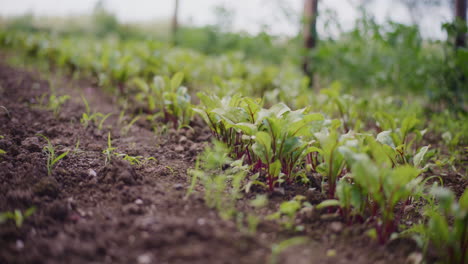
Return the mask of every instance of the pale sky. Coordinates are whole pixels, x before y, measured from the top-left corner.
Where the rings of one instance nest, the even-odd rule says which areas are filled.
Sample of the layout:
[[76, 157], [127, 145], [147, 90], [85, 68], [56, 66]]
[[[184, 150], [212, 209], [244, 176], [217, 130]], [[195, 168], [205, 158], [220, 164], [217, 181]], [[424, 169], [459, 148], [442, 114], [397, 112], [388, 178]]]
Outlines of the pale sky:
[[[267, 25], [269, 33], [293, 35], [298, 32], [298, 25], [288, 21], [286, 17], [282, 15], [277, 3], [282, 1], [299, 19], [304, 0], [180, 0], [180, 19], [182, 23], [188, 23], [196, 25], [204, 25], [213, 23], [215, 19], [213, 10], [215, 6], [223, 4], [235, 13], [233, 30], [255, 33], [261, 31], [263, 25]], [[91, 12], [97, 0], [0, 0], [0, 16], [20, 15], [29, 12], [39, 15], [63, 16], [85, 14]], [[106, 0], [105, 4], [121, 21], [132, 22], [168, 19], [172, 15], [174, 0]], [[349, 0], [321, 0], [319, 5], [321, 10], [318, 27], [319, 33], [326, 35], [331, 30], [326, 30], [324, 25], [328, 18], [335, 17], [335, 15], [326, 14], [325, 10], [329, 9], [334, 11], [343, 29], [351, 29], [354, 21], [358, 16], [358, 12], [351, 5]], [[404, 23], [409, 23], [410, 19], [407, 10], [395, 0], [378, 0], [370, 8], [370, 12], [381, 22], [388, 18]], [[451, 20], [451, 11], [447, 7], [429, 10], [430, 15], [424, 16], [421, 22], [422, 31], [424, 36], [440, 38], [445, 36], [440, 29], [441, 22]]]

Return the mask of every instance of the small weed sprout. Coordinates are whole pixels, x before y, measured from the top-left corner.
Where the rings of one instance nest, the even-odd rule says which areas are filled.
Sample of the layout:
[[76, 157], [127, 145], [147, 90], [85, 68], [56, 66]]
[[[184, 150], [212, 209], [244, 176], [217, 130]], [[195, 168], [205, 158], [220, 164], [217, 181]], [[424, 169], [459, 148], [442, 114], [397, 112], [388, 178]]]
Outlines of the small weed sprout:
[[191, 176], [191, 183], [184, 198], [184, 200], [187, 200], [190, 196], [195, 188], [196, 185], [199, 178], [203, 176], [203, 172], [200, 169], [200, 162], [199, 158], [196, 159], [195, 168], [193, 169], [189, 169], [187, 170], [187, 174]]
[[70, 99], [70, 96], [66, 95], [60, 96], [56, 96], [55, 94], [51, 94], [53, 95], [50, 95], [48, 105], [47, 104], [47, 109], [53, 111], [55, 117], [58, 117], [59, 114], [62, 106], [66, 101]]
[[8, 109], [4, 106], [0, 106], [0, 109], [4, 109], [3, 110], [7, 115], [9, 120], [10, 118], [11, 120], [11, 115]]
[[102, 130], [104, 122], [113, 114], [109, 113], [105, 115], [101, 113], [97, 112], [92, 113], [88, 102], [84, 96], [82, 96], [82, 99], [84, 103], [86, 109], [82, 116], [80, 120], [81, 124], [86, 128], [91, 124], [96, 124], [97, 122], [97, 126], [98, 130]]
[[125, 110], [121, 110], [123, 111], [120, 111], [119, 116], [117, 122], [118, 125], [120, 126], [124, 123], [125, 119]]
[[[156, 158], [152, 157], [146, 157], [146, 158], [142, 156], [131, 156], [127, 154], [123, 153], [115, 153], [116, 156], [121, 158], [126, 161], [127, 161], [132, 165], [141, 165], [146, 163], [152, 160], [153, 161], [157, 161]], [[173, 169], [169, 167], [166, 167], [170, 169], [173, 174]]]
[[103, 115], [98, 125], [98, 130], [102, 130], [104, 122], [113, 114], [111, 113], [106, 114], [108, 115]]
[[20, 228], [24, 222], [25, 219], [29, 217], [34, 213], [36, 209], [35, 207], [32, 207], [28, 209], [23, 213], [18, 208], [11, 212], [6, 212], [0, 213], [0, 224], [2, 224], [9, 220], [13, 220], [18, 228]]
[[158, 161], [154, 157], [132, 156], [124, 153], [120, 153], [116, 152], [116, 150], [118, 148], [112, 147], [112, 141], [110, 131], [108, 134], [108, 145], [106, 149], [101, 152], [105, 155], [105, 165], [109, 164], [112, 160], [112, 156], [115, 156], [129, 162], [132, 165], [141, 165], [146, 163], [150, 161]]
[[55, 164], [64, 158], [68, 155], [69, 151], [67, 151], [63, 153], [58, 156], [56, 156], [56, 151], [50, 140], [45, 136], [41, 134], [37, 134], [42, 137], [47, 141], [47, 145], [45, 146], [44, 146], [43, 150], [47, 156], [47, 164], [48, 176], [52, 175], [52, 171]]
[[[1, 149], [0, 150], [0, 155], [3, 155], [7, 153], [5, 150]], [[1, 136], [0, 134], [0, 139], [3, 139], [4, 137], [5, 136]]]
[[175, 173], [174, 167], [173, 169], [171, 166], [170, 166], [165, 166], [165, 168], [169, 170], [173, 176]]
[[112, 143], [111, 136], [110, 132], [108, 132], [108, 141], [107, 139], [108, 147], [102, 152], [105, 156], [105, 165], [106, 165], [111, 162], [112, 158], [113, 154], [114, 156], [114, 151], [117, 149], [114, 147], [112, 147]]
[[309, 241], [306, 237], [294, 237], [289, 239], [288, 239], [281, 242], [273, 245], [271, 251], [272, 251], [270, 259], [270, 264], [274, 264], [278, 263], [278, 259], [280, 254], [289, 248], [295, 246], [297, 246], [305, 244]]
[[85, 113], [82, 114], [82, 117], [80, 121], [82, 125], [86, 128], [88, 127], [90, 122], [94, 121], [97, 116], [96, 117], [96, 113], [91, 113], [91, 108], [90, 110], [89, 104], [87, 100], [84, 96], [80, 96], [82, 97], [82, 100], [85, 106]]
[[140, 117], [138, 116], [135, 117], [127, 124], [123, 127], [121, 131], [123, 135], [127, 135], [134, 123], [138, 121]]
[[127, 154], [121, 153], [116, 153], [115, 155], [118, 157], [122, 158], [123, 160], [127, 161], [132, 165], [140, 165], [142, 162], [143, 156], [131, 156]]

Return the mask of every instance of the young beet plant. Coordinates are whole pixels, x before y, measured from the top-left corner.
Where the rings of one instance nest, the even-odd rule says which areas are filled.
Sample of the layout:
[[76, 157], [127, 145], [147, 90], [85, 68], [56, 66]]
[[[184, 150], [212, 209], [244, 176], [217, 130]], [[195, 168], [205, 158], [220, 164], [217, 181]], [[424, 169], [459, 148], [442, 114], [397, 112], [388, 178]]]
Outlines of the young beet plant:
[[434, 187], [430, 190], [430, 194], [434, 197], [434, 202], [429, 204], [426, 208], [425, 215], [428, 219], [426, 224], [420, 224], [413, 227], [410, 231], [417, 233], [422, 238], [424, 249], [426, 252], [430, 249], [436, 251], [440, 257], [443, 263], [463, 264], [468, 262], [468, 190], [465, 190], [457, 203], [454, 193], [448, 189], [440, 187]]
[[252, 141], [248, 136], [253, 136], [257, 132], [256, 119], [258, 113], [261, 109], [261, 101], [248, 98], [244, 98], [237, 95], [220, 98], [214, 95], [209, 96], [199, 92], [197, 95], [200, 99], [201, 103], [199, 107], [192, 110], [199, 114], [209, 126], [215, 138], [224, 143], [230, 148], [231, 156], [239, 160], [244, 154], [250, 155], [248, 147], [252, 145]]
[[[376, 113], [376, 119], [379, 126], [383, 131], [377, 135], [377, 141], [386, 145], [386, 153], [392, 160], [393, 166], [400, 164], [409, 164], [412, 159], [414, 164], [418, 158], [410, 152], [412, 144], [424, 135], [425, 130], [420, 131], [416, 128], [422, 122], [413, 115], [406, 116], [400, 123], [398, 127], [397, 125], [396, 118], [387, 113], [381, 112]], [[427, 150], [428, 146], [420, 149], [418, 153], [424, 152], [425, 153], [419, 155], [424, 155]]]
[[137, 78], [133, 81], [134, 85], [139, 89], [139, 93], [135, 96], [136, 100], [145, 104], [148, 111], [152, 113], [156, 110], [161, 111], [165, 122], [173, 124], [174, 128], [179, 128], [188, 126], [193, 115], [191, 100], [191, 98], [186, 87], [181, 86], [184, 77], [183, 73], [179, 72], [174, 75], [171, 79], [159, 76], [154, 77], [153, 82], [148, 85], [143, 79]]
[[47, 141], [47, 145], [45, 146], [44, 146], [43, 150], [47, 156], [47, 167], [48, 175], [52, 175], [53, 168], [57, 162], [58, 162], [64, 158], [68, 155], [69, 151], [64, 152], [61, 154], [57, 156], [56, 150], [49, 139], [45, 136], [40, 134], [39, 135]]
[[376, 223], [373, 232], [377, 237], [380, 243], [384, 244], [397, 229], [399, 221], [403, 213], [403, 208], [396, 210], [398, 204], [403, 205], [410, 205], [412, 198], [420, 196], [422, 177], [420, 177], [421, 170], [414, 166], [407, 164], [394, 167], [391, 159], [387, 154], [385, 146], [376, 141], [372, 137], [368, 137], [362, 142], [366, 143], [361, 147], [362, 152], [356, 151], [356, 147], [344, 146], [339, 147], [339, 151], [343, 156], [349, 166], [351, 173], [346, 177], [340, 180], [337, 190], [338, 200], [328, 200], [323, 202], [317, 207], [339, 206], [342, 213], [349, 222], [352, 221], [353, 217], [368, 218]]
[[[283, 104], [278, 104], [267, 110], [260, 111], [257, 122], [259, 131], [255, 136], [255, 143], [252, 147], [253, 152], [260, 158], [254, 168], [268, 168], [267, 178], [270, 188], [274, 185], [277, 177], [276, 171], [280, 171], [284, 176], [286, 182], [291, 183], [294, 178], [295, 173], [302, 165], [307, 154], [309, 142], [306, 140], [312, 138], [312, 134], [315, 126], [320, 126], [324, 119], [321, 114], [313, 113], [306, 113], [304, 109], [293, 111]], [[274, 175], [269, 173], [274, 171]], [[265, 145], [269, 142], [270, 146]], [[277, 179], [281, 182], [283, 180]]]
[[[326, 179], [328, 184], [328, 196], [331, 200], [335, 197], [336, 187], [339, 177], [343, 174], [345, 166], [345, 161], [342, 155], [339, 151], [339, 147], [345, 144], [348, 139], [346, 136], [341, 136], [335, 131], [341, 122], [333, 122], [330, 131], [324, 130], [314, 134], [314, 135], [317, 140], [316, 146], [312, 146], [308, 148], [308, 156], [307, 160], [311, 163], [311, 168], [315, 168], [316, 171], [322, 175], [322, 179]], [[315, 156], [316, 162], [312, 163], [313, 158]], [[319, 155], [312, 156], [315, 152]], [[314, 165], [318, 163], [318, 165]], [[322, 181], [323, 186], [323, 180]]]
[[314, 113], [306, 113], [305, 109], [293, 111], [283, 104], [277, 104], [268, 109], [262, 108], [259, 101], [238, 96], [227, 97], [220, 99], [215, 96], [207, 96], [203, 94], [198, 94], [202, 102], [202, 106], [193, 110], [200, 114], [210, 127], [215, 137], [223, 142], [229, 147], [232, 158], [239, 159], [243, 158], [244, 162], [251, 166], [252, 172], [264, 178], [270, 191], [276, 186], [284, 181], [291, 182], [294, 178], [295, 173], [303, 162], [306, 154], [308, 143], [307, 139], [311, 138], [314, 127], [320, 126], [318, 122], [323, 120], [323, 115]]

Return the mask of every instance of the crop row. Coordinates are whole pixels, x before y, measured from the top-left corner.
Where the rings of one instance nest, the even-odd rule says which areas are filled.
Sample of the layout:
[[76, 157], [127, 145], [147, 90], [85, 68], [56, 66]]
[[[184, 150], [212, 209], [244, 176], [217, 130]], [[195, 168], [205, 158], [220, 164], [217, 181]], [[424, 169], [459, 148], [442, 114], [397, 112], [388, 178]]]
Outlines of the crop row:
[[[381, 96], [358, 98], [341, 94], [339, 84], [334, 84], [317, 96], [307, 90], [307, 80], [293, 67], [279, 67], [244, 61], [232, 56], [207, 57], [187, 50], [171, 49], [153, 42], [110, 41], [98, 42], [81, 39], [56, 39], [46, 36], [4, 32], [0, 34], [1, 46], [13, 47], [40, 61], [46, 61], [48, 67], [66, 69], [72, 74], [97, 79], [99, 84], [142, 106], [142, 111], [177, 128], [189, 127], [196, 113], [207, 123], [218, 143], [203, 154], [201, 167], [206, 171], [230, 165], [232, 175], [225, 176], [222, 170], [215, 176], [207, 172], [194, 170], [194, 174], [203, 180], [207, 193], [215, 195], [213, 206], [222, 207], [222, 197], [229, 185], [232, 194], [230, 202], [235, 204], [241, 189], [247, 191], [253, 186], [261, 186], [271, 193], [277, 188], [299, 184], [310, 185], [317, 177], [320, 182], [318, 189], [329, 198], [315, 207], [339, 213], [347, 223], [365, 222], [373, 225], [372, 232], [381, 243], [385, 243], [400, 229], [399, 225], [406, 209], [422, 202], [426, 206], [421, 224], [413, 226], [408, 232], [417, 233], [423, 238], [424, 244], [438, 247], [448, 263], [463, 263], [467, 260], [468, 242], [468, 191], [457, 201], [453, 193], [436, 183], [430, 186], [424, 172], [433, 165], [426, 162], [436, 153], [427, 146], [421, 146], [422, 136], [428, 131], [422, 128], [423, 123], [418, 117], [421, 109], [417, 104], [407, 105], [397, 99]], [[302, 207], [312, 206], [299, 198], [283, 203], [275, 219], [287, 218], [291, 220]], [[49, 145], [48, 168], [53, 166], [56, 158]], [[94, 119], [88, 109], [82, 120], [84, 126]], [[106, 162], [111, 160], [113, 150], [109, 134], [109, 145], [106, 153]], [[200, 103], [196, 106], [190, 97], [196, 91]], [[293, 110], [281, 101], [286, 102], [298, 110]], [[262, 98], [243, 97], [242, 94]], [[289, 220], [287, 227], [295, 226]], [[94, 117], [104, 119], [104, 115]]]

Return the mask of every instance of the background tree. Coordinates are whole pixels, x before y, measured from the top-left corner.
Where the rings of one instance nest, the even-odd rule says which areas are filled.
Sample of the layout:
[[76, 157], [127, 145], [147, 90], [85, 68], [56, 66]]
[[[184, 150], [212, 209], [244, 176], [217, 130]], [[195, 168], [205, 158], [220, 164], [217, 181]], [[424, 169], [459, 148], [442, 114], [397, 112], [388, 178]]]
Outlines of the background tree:
[[173, 14], [171, 26], [172, 40], [173, 45], [177, 45], [177, 40], [178, 22], [179, 3], [179, 0], [175, 0], [174, 12]]
[[310, 57], [311, 52], [315, 47], [317, 43], [317, 35], [316, 24], [318, 13], [318, 0], [305, 0], [304, 4], [303, 27], [303, 31], [305, 54], [303, 60], [303, 70], [305, 74], [309, 77], [311, 82], [311, 87], [313, 84], [313, 67], [311, 64], [311, 55]]
[[460, 24], [460, 26], [458, 30], [457, 31], [455, 42], [455, 47], [458, 48], [462, 47], [466, 47], [466, 34], [467, 12], [467, 0], [455, 0], [455, 23]]

